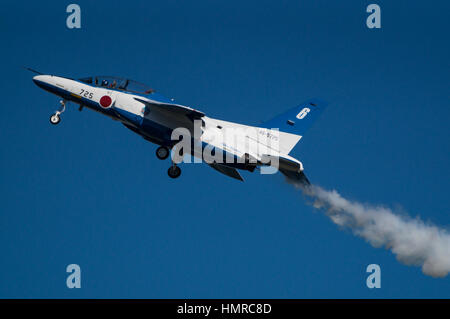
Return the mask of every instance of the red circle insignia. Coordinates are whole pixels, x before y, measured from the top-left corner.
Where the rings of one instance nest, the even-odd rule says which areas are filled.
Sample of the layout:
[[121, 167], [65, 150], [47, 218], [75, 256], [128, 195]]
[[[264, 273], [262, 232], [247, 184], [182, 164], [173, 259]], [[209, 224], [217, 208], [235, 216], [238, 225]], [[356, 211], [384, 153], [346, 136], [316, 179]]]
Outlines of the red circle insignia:
[[112, 104], [112, 100], [111, 97], [104, 95], [106, 96], [102, 96], [100, 100], [100, 104], [103, 108], [107, 108]]

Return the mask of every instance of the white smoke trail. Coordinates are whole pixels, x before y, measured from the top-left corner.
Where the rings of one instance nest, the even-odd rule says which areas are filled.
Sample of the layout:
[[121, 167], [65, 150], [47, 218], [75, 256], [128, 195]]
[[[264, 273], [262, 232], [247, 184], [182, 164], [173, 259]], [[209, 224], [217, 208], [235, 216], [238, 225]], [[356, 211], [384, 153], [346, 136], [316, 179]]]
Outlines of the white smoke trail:
[[344, 198], [336, 191], [328, 191], [316, 186], [303, 186], [294, 182], [295, 187], [301, 188], [304, 193], [314, 200], [313, 206], [318, 209], [323, 209], [333, 222], [341, 227], [350, 229], [354, 234], [365, 239], [374, 247], [384, 247], [392, 251], [399, 261], [407, 265], [421, 266], [424, 274], [434, 277], [445, 277], [450, 271], [450, 235], [447, 230], [438, 227], [424, 222], [418, 218], [413, 219], [406, 216], [399, 216], [389, 209], [381, 206], [377, 207], [350, 201]]

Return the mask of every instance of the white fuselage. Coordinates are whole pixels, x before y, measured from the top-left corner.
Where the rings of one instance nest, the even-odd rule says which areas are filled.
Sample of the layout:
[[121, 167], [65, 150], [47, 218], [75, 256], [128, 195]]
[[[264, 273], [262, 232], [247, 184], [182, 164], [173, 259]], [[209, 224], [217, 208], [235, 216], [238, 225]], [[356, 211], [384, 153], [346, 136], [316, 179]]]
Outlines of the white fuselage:
[[[38, 75], [33, 78], [34, 82], [44, 89], [61, 97], [67, 101], [71, 101], [99, 112], [121, 122], [129, 128], [156, 144], [174, 146], [170, 136], [176, 128], [186, 128], [193, 134], [193, 121], [186, 116], [181, 116], [168, 109], [160, 108], [148, 108], [145, 103], [138, 101], [137, 99], [150, 102], [159, 101], [150, 94], [146, 95], [83, 83], [83, 82], [62, 77], [47, 75]], [[303, 171], [302, 163], [288, 154], [301, 137], [301, 136], [270, 129], [244, 125], [202, 116], [201, 133], [195, 141], [203, 146], [190, 154], [205, 159], [204, 148], [208, 145], [227, 154], [236, 159], [248, 157], [256, 161], [259, 166], [266, 160], [272, 158], [281, 159], [280, 165], [284, 165], [289, 169], [297, 171]]]

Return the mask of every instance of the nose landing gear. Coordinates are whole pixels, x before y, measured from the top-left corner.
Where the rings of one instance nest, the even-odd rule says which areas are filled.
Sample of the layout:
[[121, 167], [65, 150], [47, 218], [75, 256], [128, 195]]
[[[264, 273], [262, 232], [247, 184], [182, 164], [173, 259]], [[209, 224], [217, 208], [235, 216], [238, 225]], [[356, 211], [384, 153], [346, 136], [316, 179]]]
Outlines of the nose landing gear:
[[60, 105], [61, 103], [60, 109], [50, 116], [50, 123], [54, 125], [56, 125], [61, 121], [60, 114], [62, 114], [65, 110], [65, 100], [60, 100]]
[[58, 113], [54, 113], [56, 114], [51, 115], [50, 119], [50, 123], [54, 125], [57, 125], [60, 121], [61, 120]]

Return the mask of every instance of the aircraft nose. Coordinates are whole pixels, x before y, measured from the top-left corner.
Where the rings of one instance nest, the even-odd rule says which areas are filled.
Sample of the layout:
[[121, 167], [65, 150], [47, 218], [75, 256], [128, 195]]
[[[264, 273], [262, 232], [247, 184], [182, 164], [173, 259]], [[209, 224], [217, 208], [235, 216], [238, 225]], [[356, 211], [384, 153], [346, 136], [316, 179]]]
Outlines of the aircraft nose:
[[50, 80], [49, 82], [50, 76], [48, 75], [37, 75], [33, 77], [33, 82], [38, 86], [42, 88], [46, 85], [48, 85], [50, 84]]
[[47, 76], [44, 75], [38, 75], [33, 77], [33, 82], [37, 84], [37, 82], [43, 82], [45, 81], [45, 77]]

